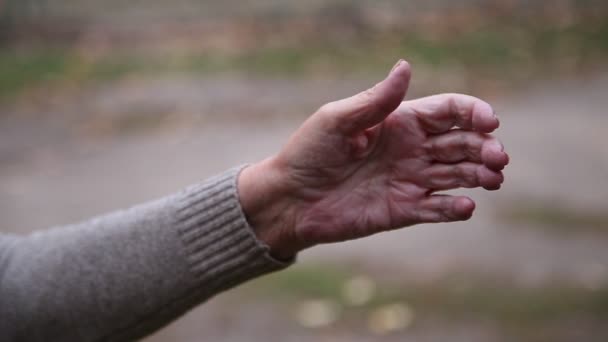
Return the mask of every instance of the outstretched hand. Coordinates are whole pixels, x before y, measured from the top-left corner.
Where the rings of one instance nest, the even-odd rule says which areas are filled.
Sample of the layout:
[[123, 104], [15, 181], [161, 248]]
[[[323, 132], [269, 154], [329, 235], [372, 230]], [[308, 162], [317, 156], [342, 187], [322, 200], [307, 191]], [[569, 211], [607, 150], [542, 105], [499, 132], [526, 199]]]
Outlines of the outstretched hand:
[[289, 257], [303, 249], [317, 244], [355, 239], [383, 231], [424, 223], [457, 221], [470, 219], [476, 204], [468, 197], [435, 194], [448, 189], [482, 187], [488, 190], [499, 189], [504, 179], [501, 171], [507, 164], [509, 159], [500, 142], [489, 134], [500, 125], [490, 105], [479, 99], [461, 94], [444, 94], [403, 102], [410, 80], [410, 65], [400, 60], [385, 80], [370, 89], [352, 97], [324, 105], [297, 130], [279, 154], [243, 170], [239, 178], [239, 195], [245, 213], [259, 238], [270, 246], [272, 252], [279, 257]]

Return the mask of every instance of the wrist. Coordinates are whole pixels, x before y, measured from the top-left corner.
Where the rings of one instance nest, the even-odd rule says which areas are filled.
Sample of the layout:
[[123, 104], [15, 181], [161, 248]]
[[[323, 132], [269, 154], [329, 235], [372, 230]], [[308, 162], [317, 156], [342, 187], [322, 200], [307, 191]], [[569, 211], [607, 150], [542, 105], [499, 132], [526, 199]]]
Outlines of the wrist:
[[299, 250], [297, 240], [294, 233], [295, 221], [295, 202], [289, 194], [292, 194], [286, 181], [285, 172], [278, 164], [274, 158], [270, 158], [244, 168], [239, 175], [237, 183], [240, 203], [248, 222], [257, 238], [268, 246], [272, 255], [280, 259], [291, 259]]

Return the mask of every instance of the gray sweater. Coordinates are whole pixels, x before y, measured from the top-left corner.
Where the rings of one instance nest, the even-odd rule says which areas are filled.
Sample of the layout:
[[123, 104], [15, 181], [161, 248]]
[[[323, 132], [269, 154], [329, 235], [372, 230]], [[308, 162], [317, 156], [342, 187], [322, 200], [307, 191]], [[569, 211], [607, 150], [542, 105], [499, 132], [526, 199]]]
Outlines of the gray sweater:
[[27, 236], [0, 235], [0, 341], [120, 341], [137, 339], [159, 329], [198, 304], [218, 293], [254, 277], [283, 268], [290, 265], [271, 258], [267, 247], [257, 240], [243, 213], [238, 200], [236, 181], [239, 169], [234, 169], [174, 195], [128, 209], [92, 219], [88, 222], [37, 232]]

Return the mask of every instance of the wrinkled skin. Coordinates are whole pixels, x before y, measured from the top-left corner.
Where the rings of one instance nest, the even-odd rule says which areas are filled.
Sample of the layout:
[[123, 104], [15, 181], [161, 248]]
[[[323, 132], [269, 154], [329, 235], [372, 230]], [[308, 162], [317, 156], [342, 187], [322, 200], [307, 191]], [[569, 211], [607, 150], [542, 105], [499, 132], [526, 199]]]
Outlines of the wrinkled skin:
[[386, 79], [371, 89], [349, 98], [324, 105], [295, 132], [279, 154], [245, 169], [239, 177], [239, 192], [244, 211], [259, 238], [270, 246], [272, 252], [281, 257], [288, 257], [305, 248], [321, 243], [337, 242], [363, 237], [383, 231], [424, 223], [458, 221], [470, 218], [476, 205], [469, 197], [440, 195], [434, 192], [451, 189], [483, 187], [488, 190], [498, 190], [504, 179], [501, 170], [508, 164], [508, 157], [499, 141], [489, 134], [500, 125], [489, 103], [470, 96], [457, 94], [444, 94], [403, 102], [410, 81], [410, 65], [400, 60]]

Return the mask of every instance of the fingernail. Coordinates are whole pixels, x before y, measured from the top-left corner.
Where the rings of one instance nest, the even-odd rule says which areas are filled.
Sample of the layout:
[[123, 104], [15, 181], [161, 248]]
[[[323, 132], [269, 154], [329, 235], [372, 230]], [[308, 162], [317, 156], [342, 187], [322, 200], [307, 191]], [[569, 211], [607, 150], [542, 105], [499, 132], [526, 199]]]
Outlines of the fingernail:
[[404, 61], [403, 59], [399, 59], [398, 61], [391, 70], [390, 74], [391, 73], [399, 67]]

